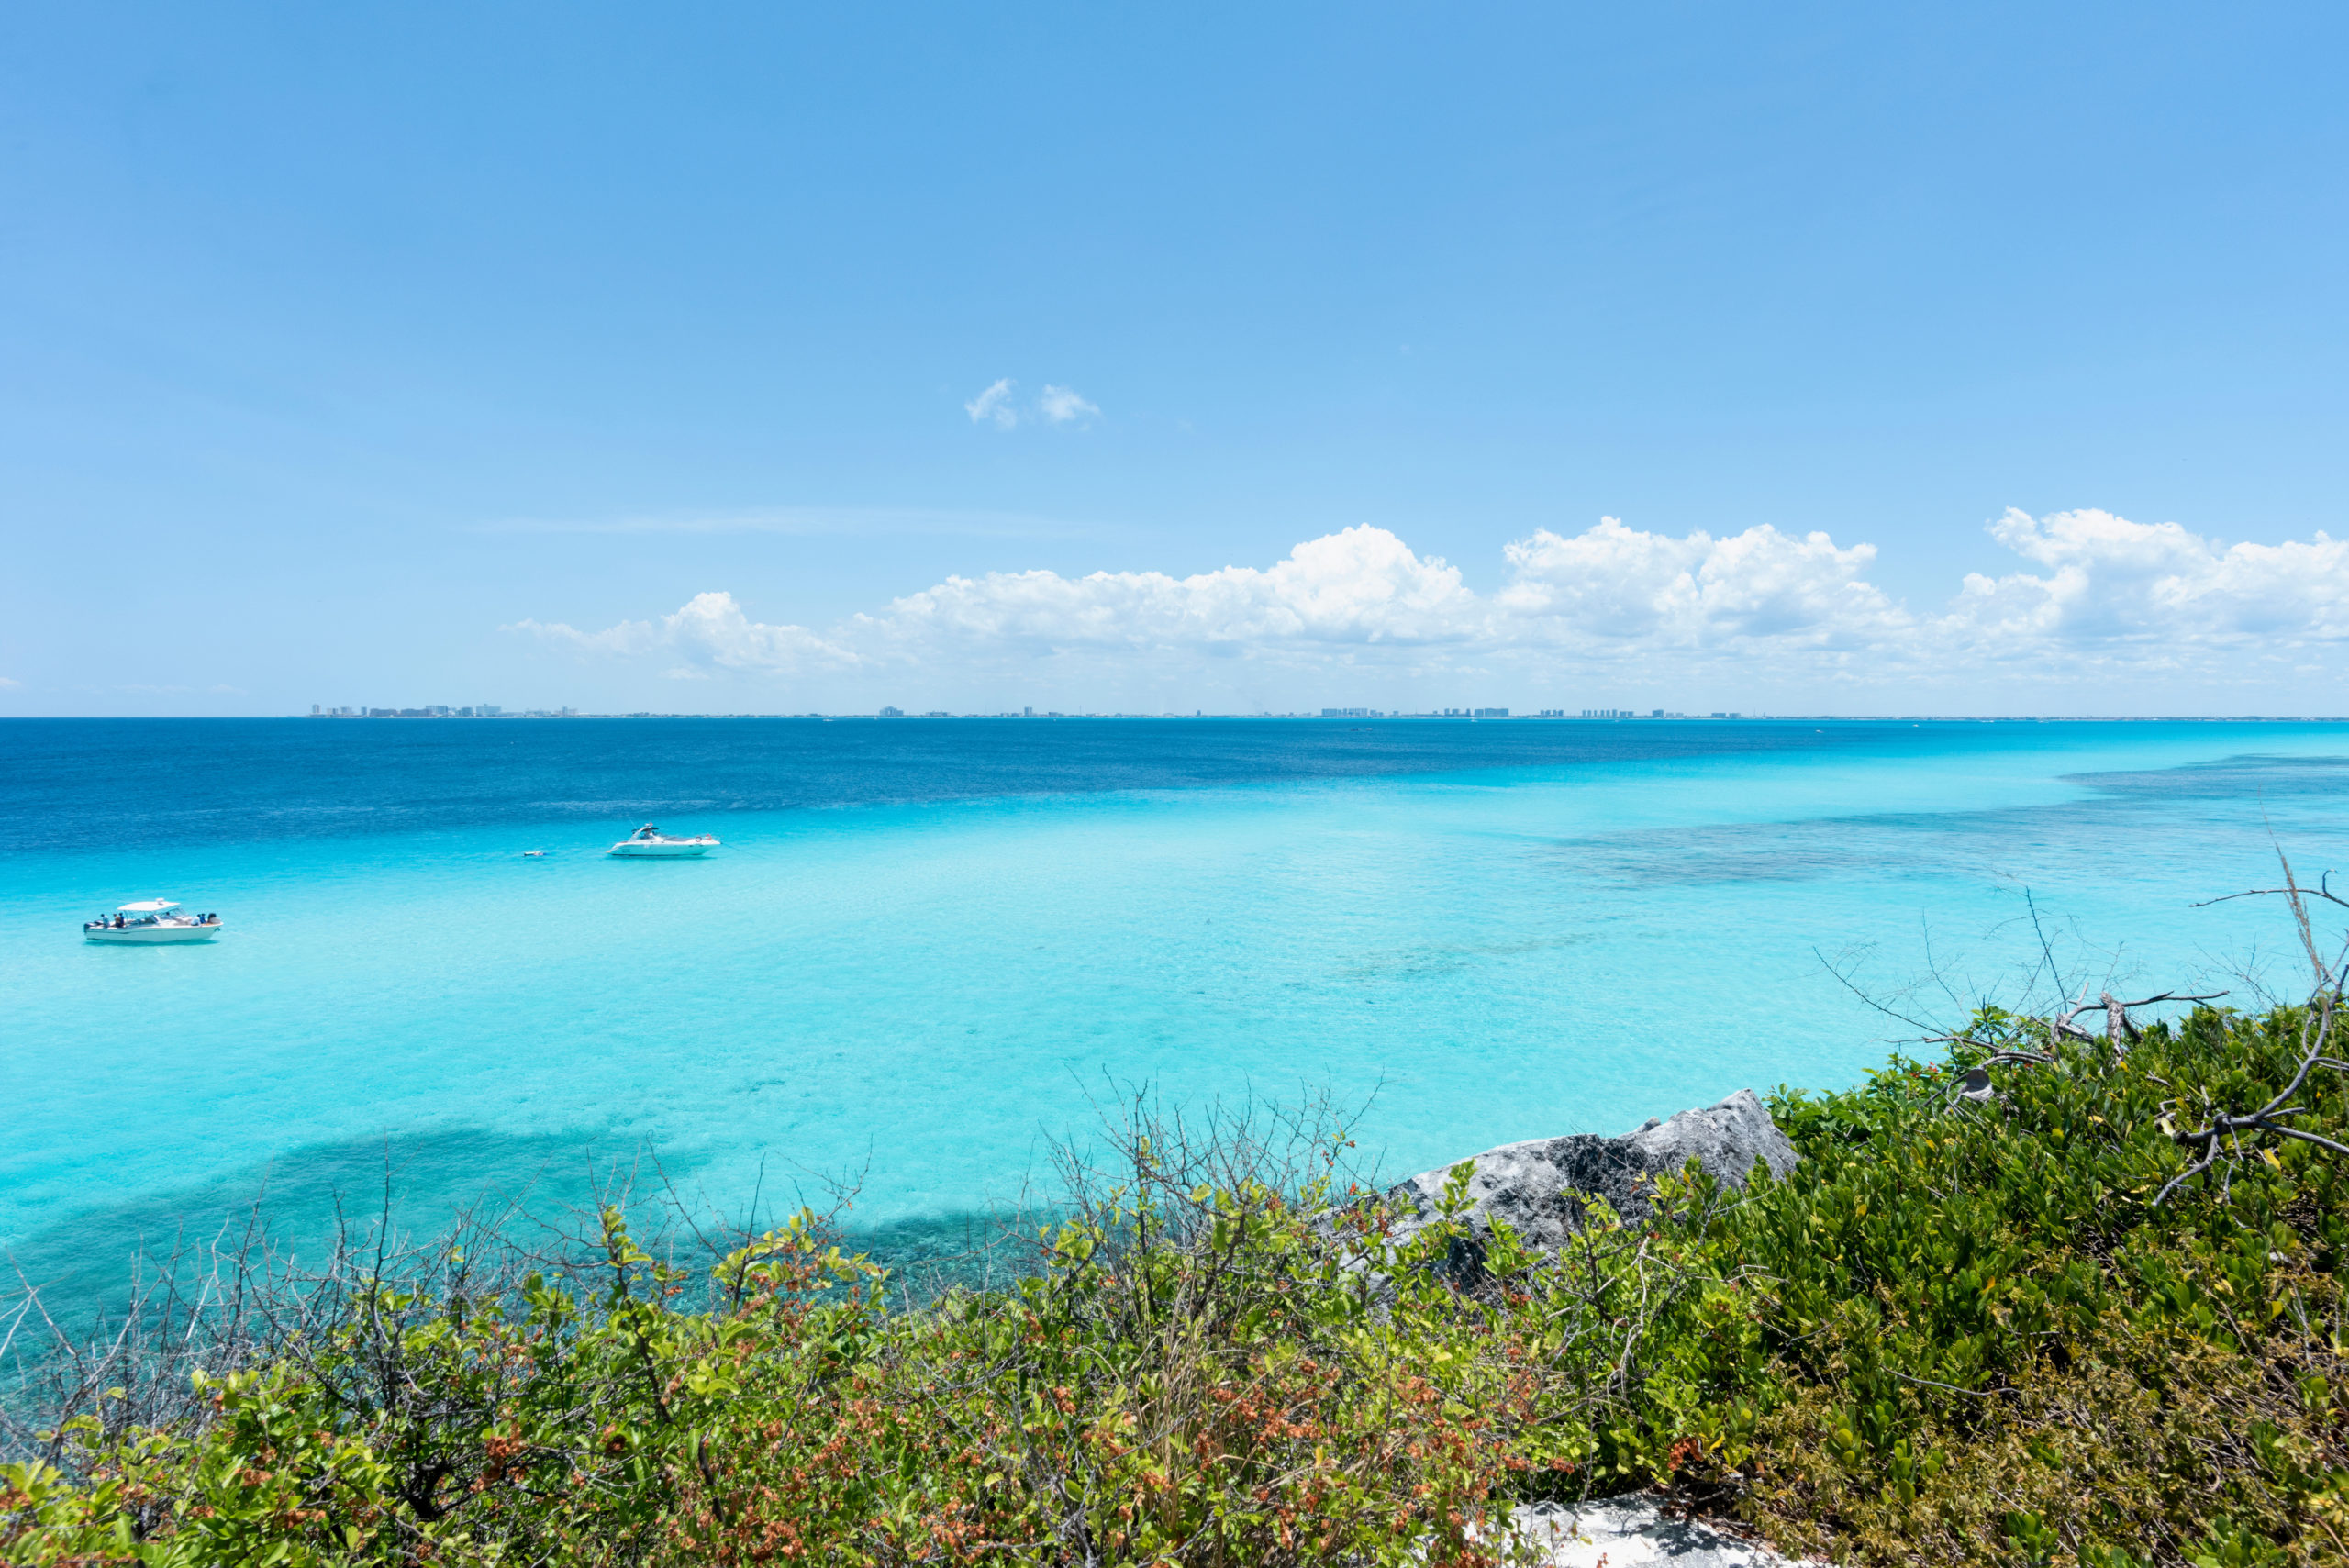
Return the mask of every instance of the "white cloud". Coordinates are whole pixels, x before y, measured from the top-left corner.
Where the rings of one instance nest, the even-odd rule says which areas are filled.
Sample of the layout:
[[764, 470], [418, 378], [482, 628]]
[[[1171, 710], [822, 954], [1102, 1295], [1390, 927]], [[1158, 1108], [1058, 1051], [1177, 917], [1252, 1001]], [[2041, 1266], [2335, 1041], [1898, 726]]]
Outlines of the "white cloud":
[[1008, 378], [996, 380], [963, 406], [974, 424], [991, 420], [998, 428], [1008, 430], [1015, 428], [1019, 421], [1019, 414], [1012, 400], [1015, 383]]
[[500, 629], [533, 635], [551, 644], [578, 651], [630, 658], [660, 653], [683, 660], [667, 673], [689, 677], [708, 673], [709, 669], [795, 673], [804, 670], [851, 666], [860, 662], [856, 654], [802, 627], [752, 623], [728, 592], [700, 593], [679, 610], [657, 620], [625, 621], [599, 632], [584, 633], [566, 624], [524, 620]]
[[1063, 424], [1099, 416], [1098, 406], [1082, 396], [1072, 388], [1047, 384], [1039, 400], [1039, 410], [1047, 420], [1056, 424]]
[[752, 621], [728, 593], [704, 593], [673, 615], [591, 633], [528, 620], [511, 628], [582, 653], [664, 661], [674, 674], [727, 673], [929, 681], [975, 689], [1045, 672], [1089, 682], [1255, 685], [1288, 703], [1317, 701], [1330, 678], [1517, 680], [1542, 689], [1574, 681], [1692, 681], [1765, 693], [1846, 691], [1870, 685], [1943, 691], [2143, 676], [2147, 692], [2172, 693], [2181, 673], [2221, 684], [2324, 662], [2349, 636], [2349, 545], [2322, 535], [2277, 545], [2219, 544], [2174, 524], [2143, 525], [2086, 510], [2035, 518], [2012, 511], [1989, 525], [1990, 536], [2034, 570], [1967, 577], [1945, 609], [1914, 613], [1867, 580], [1876, 548], [1760, 526], [1725, 536], [1645, 533], [1609, 517], [1572, 537], [1541, 529], [1505, 547], [1506, 580], [1489, 595], [1471, 590], [1458, 569], [1377, 527], [1359, 526], [1298, 544], [1280, 562], [1179, 576], [1145, 570], [1068, 577], [1045, 570], [955, 576], [824, 630]]
[[1301, 545], [1269, 570], [1237, 566], [1179, 579], [1159, 572], [1097, 573], [1073, 580], [1045, 570], [955, 578], [894, 602], [879, 615], [855, 617], [850, 633], [866, 644], [888, 648], [969, 646], [1048, 651], [1073, 647], [1148, 649], [1232, 645], [1252, 649], [1289, 644], [1458, 641], [1481, 614], [1476, 596], [1462, 585], [1460, 573], [1438, 558], [1419, 559], [1391, 532], [1358, 526]]
[[1047, 383], [1030, 407], [1023, 407], [1015, 396], [1018, 383], [1008, 378], [997, 379], [963, 406], [973, 424], [992, 423], [997, 429], [1009, 431], [1034, 417], [1055, 426], [1075, 423], [1099, 417], [1100, 407], [1070, 387]]
[[15, 689], [21, 687], [21, 683], [16, 680], [0, 675], [0, 689]]
[[2088, 655], [2176, 665], [2214, 650], [2336, 643], [2349, 638], [2349, 544], [2319, 531], [2307, 540], [2223, 546], [2173, 523], [2143, 526], [2097, 509], [2054, 514], [2039, 519], [2013, 508], [1987, 526], [1993, 537], [2022, 558], [2049, 570], [1995, 577], [1969, 573], [1946, 623], [1954, 638], [1985, 658], [2007, 653]]
[[1700, 529], [1681, 539], [1633, 530], [1610, 517], [1570, 539], [1545, 529], [1504, 549], [1515, 577], [1496, 597], [1518, 627], [1554, 640], [1598, 648], [1701, 650], [1755, 640], [1815, 650], [1851, 649], [1903, 630], [1907, 617], [1861, 574], [1876, 554], [1871, 544], [1839, 550], [1824, 531], [1796, 538], [1764, 524], [1719, 540]]

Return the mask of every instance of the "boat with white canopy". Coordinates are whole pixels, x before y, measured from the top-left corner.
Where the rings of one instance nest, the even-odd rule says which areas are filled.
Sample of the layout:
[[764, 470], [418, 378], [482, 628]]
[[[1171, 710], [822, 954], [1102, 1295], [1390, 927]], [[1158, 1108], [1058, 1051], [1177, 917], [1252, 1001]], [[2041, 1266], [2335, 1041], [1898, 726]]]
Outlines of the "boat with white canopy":
[[698, 858], [718, 845], [718, 839], [707, 834], [687, 837], [664, 836], [654, 825], [647, 824], [629, 838], [613, 845], [608, 851], [609, 856], [624, 858]]
[[217, 936], [223, 927], [218, 914], [183, 915], [177, 901], [158, 898], [125, 904], [113, 914], [83, 926], [87, 940], [126, 944], [150, 944], [208, 940]]

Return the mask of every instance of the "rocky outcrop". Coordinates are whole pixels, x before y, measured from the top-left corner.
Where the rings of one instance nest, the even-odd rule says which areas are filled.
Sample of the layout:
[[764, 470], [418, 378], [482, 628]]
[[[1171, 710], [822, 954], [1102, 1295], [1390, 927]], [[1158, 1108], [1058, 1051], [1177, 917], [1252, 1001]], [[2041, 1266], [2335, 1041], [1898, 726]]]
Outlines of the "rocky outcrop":
[[1511, 1516], [1512, 1533], [1534, 1548], [1544, 1568], [1783, 1568], [1809, 1560], [1784, 1558], [1761, 1543], [1741, 1539], [1714, 1522], [1674, 1518], [1653, 1496], [1631, 1496], [1575, 1505], [1541, 1504], [1520, 1506]]
[[[1665, 1120], [1653, 1119], [1622, 1137], [1575, 1135], [1509, 1144], [1475, 1156], [1467, 1188], [1468, 1207], [1461, 1216], [1474, 1235], [1488, 1237], [1493, 1218], [1506, 1220], [1523, 1243], [1542, 1251], [1559, 1249], [1580, 1226], [1589, 1195], [1604, 1196], [1621, 1218], [1633, 1222], [1649, 1215], [1653, 1178], [1680, 1171], [1690, 1159], [1726, 1186], [1742, 1187], [1758, 1162], [1780, 1178], [1793, 1170], [1799, 1157], [1753, 1090], [1742, 1090], [1711, 1107], [1684, 1111]], [[1438, 1215], [1450, 1173], [1448, 1166], [1421, 1173], [1392, 1188], [1391, 1195], [1426, 1224]]]

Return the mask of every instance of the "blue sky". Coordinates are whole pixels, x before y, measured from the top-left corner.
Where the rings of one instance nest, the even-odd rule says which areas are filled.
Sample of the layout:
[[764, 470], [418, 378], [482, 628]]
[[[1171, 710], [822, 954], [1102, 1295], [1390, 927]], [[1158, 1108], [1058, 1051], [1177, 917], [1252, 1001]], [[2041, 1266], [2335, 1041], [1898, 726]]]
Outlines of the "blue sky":
[[727, 711], [1014, 706], [1622, 706], [1821, 711], [2317, 712], [2349, 710], [2349, 556], [2344, 556], [2349, 120], [2336, 82], [2349, 24], [2331, 7], [1271, 6], [15, 6], [0, 30], [0, 713], [260, 713], [436, 702]]

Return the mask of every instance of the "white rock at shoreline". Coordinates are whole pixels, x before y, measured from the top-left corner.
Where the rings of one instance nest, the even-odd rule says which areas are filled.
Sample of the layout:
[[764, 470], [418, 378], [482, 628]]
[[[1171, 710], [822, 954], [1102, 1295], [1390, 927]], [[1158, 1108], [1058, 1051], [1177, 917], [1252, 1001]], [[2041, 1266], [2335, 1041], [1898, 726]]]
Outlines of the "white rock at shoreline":
[[1791, 1563], [1809, 1562], [1782, 1557], [1763, 1545], [1738, 1539], [1708, 1523], [1667, 1518], [1654, 1498], [1637, 1496], [1598, 1500], [1577, 1505], [1550, 1503], [1519, 1506], [1511, 1514], [1513, 1530], [1542, 1550], [1549, 1568], [1639, 1568], [1653, 1563], [1676, 1568], [1785, 1568]]
[[[1757, 1161], [1781, 1179], [1796, 1166], [1799, 1156], [1753, 1090], [1744, 1088], [1714, 1106], [1650, 1121], [1625, 1136], [1575, 1135], [1503, 1145], [1473, 1157], [1464, 1219], [1473, 1234], [1486, 1235], [1492, 1218], [1506, 1220], [1524, 1244], [1542, 1251], [1560, 1249], [1579, 1226], [1587, 1195], [1603, 1195], [1627, 1222], [1644, 1218], [1651, 1207], [1646, 1194], [1656, 1176], [1678, 1172], [1690, 1159], [1726, 1186], [1742, 1187]], [[1421, 1173], [1396, 1186], [1392, 1194], [1417, 1207], [1423, 1223], [1436, 1217], [1450, 1174], [1447, 1167]]]

